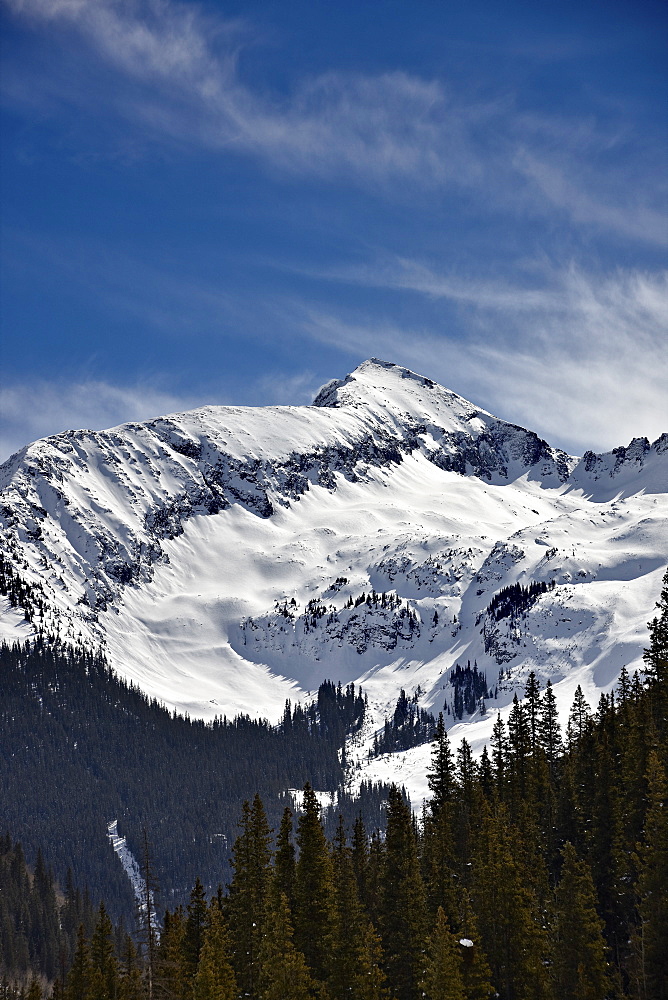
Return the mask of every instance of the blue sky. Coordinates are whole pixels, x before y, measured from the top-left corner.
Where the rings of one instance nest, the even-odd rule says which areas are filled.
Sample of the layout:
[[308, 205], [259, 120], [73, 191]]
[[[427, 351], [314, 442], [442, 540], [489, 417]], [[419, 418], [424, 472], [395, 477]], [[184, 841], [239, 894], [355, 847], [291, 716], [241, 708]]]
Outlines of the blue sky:
[[100, 427], [206, 403], [307, 403], [320, 385], [373, 355], [413, 367], [506, 419], [526, 425], [573, 452], [610, 447], [667, 430], [665, 383], [668, 306], [666, 196], [667, 21], [663, 4], [638, 0], [575, 3], [300, 0], [192, 3], [173, 0], [0, 0], [2, 24], [2, 430], [0, 459], [35, 437], [72, 427]]

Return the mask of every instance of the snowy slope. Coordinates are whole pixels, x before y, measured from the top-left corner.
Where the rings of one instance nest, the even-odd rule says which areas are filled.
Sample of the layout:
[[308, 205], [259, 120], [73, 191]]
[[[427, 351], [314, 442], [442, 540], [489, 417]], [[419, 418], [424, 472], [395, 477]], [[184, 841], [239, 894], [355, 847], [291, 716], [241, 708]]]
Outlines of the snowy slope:
[[[556, 693], [566, 706], [579, 682], [592, 702], [615, 681], [621, 666], [640, 667], [647, 623], [668, 557], [668, 435], [651, 444], [641, 438], [606, 455], [568, 456], [522, 428], [501, 421], [428, 379], [394, 365], [371, 359], [346, 378], [324, 386], [311, 407], [208, 407], [103, 432], [73, 431], [38, 441], [15, 455], [0, 469], [2, 541], [6, 577], [33, 587], [23, 602], [34, 611], [31, 625], [5, 601], [2, 636], [29, 635], [36, 627], [74, 642], [103, 643], [116, 670], [168, 705], [204, 718], [244, 711], [278, 718], [286, 698], [303, 699], [324, 679], [363, 682], [373, 710], [366, 728], [367, 739], [393, 708], [400, 689], [421, 691], [419, 704], [436, 712], [452, 699], [447, 675], [454, 663], [476, 662], [498, 695], [488, 709], [507, 706], [531, 669], [556, 684]], [[519, 616], [494, 619], [489, 602], [504, 586], [534, 582], [549, 585]], [[368, 745], [361, 740], [358, 777], [396, 770], [400, 762], [365, 761]], [[483, 743], [489, 732], [493, 713], [466, 721], [467, 738]], [[419, 748], [402, 756], [401, 767], [415, 770], [414, 795], [426, 750]]]

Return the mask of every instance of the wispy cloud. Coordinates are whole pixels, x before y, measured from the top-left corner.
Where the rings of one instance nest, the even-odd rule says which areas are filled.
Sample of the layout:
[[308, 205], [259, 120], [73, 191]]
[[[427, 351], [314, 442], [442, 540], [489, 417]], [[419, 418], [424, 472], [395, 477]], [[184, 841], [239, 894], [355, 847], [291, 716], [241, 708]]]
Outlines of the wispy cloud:
[[[172, 138], [262, 156], [286, 169], [331, 176], [352, 171], [371, 179], [420, 174], [427, 183], [462, 171], [462, 160], [467, 158], [463, 109], [450, 105], [440, 84], [396, 72], [371, 77], [333, 72], [303, 81], [289, 99], [264, 99], [243, 83], [237, 68], [242, 25], [206, 17], [198, 7], [165, 0], [147, 0], [129, 5], [110, 0], [5, 0], [15, 12], [40, 23], [68, 25], [82, 36], [109, 65], [136, 82], [136, 89], [113, 98], [124, 114]], [[483, 109], [469, 112], [479, 117]]]
[[28, 383], [7, 384], [0, 389], [0, 414], [2, 418], [0, 433], [0, 462], [28, 443], [41, 437], [69, 429], [102, 429], [132, 420], [141, 420], [193, 407], [198, 401], [177, 396], [148, 384], [121, 386], [98, 380], [89, 380], [76, 382], [32, 380]]
[[643, 202], [644, 192], [637, 189], [626, 190], [613, 204], [592, 191], [593, 179], [586, 183], [580, 177], [577, 183], [560, 164], [548, 162], [526, 149], [519, 149], [515, 157], [514, 164], [519, 173], [535, 186], [537, 193], [550, 204], [569, 216], [575, 222], [581, 224], [592, 224], [600, 228], [614, 231], [624, 236], [661, 246], [668, 246], [668, 222], [665, 213]]
[[[57, 26], [78, 33], [100, 63], [113, 70], [124, 85], [99, 89], [92, 74], [90, 87], [78, 85], [76, 95], [61, 75], [52, 86], [64, 88], [63, 100], [97, 102], [141, 126], [142, 135], [247, 155], [281, 170], [331, 179], [343, 178], [382, 190], [391, 183], [393, 194], [452, 184], [503, 210], [565, 215], [574, 224], [605, 229], [646, 243], [666, 245], [668, 228], [645, 183], [635, 180], [631, 197], [624, 165], [598, 164], [594, 182], [583, 168], [583, 160], [617, 141], [589, 118], [555, 119], [520, 113], [511, 94], [503, 93], [491, 101], [470, 101], [452, 92], [444, 81], [395, 72], [372, 75], [337, 72], [302, 79], [287, 96], [262, 92], [245, 80], [239, 64], [243, 46], [254, 39], [249, 25], [212, 16], [196, 5], [163, 0], [3, 0], [19, 16], [50, 29]], [[617, 200], [606, 197], [606, 187], [627, 196]], [[392, 183], [409, 179], [411, 188]]]
[[255, 385], [255, 396], [264, 405], [307, 405], [311, 403], [321, 385], [321, 380], [312, 372], [307, 370], [288, 375], [284, 373], [276, 372], [267, 373], [258, 380]]
[[[393, 271], [400, 287], [466, 304], [466, 336], [449, 336], [447, 330], [408, 328], [394, 324], [350, 322], [330, 314], [311, 311], [302, 324], [310, 335], [358, 355], [375, 354], [421, 370], [500, 415], [543, 433], [550, 441], [576, 451], [591, 447], [605, 449], [627, 442], [633, 436], [656, 437], [667, 429], [668, 419], [665, 403], [665, 371], [668, 366], [668, 273], [621, 272], [601, 279], [574, 267], [552, 274], [550, 287], [534, 288], [442, 278], [423, 266], [400, 260]], [[387, 265], [376, 278], [384, 284], [391, 285], [390, 269]]]

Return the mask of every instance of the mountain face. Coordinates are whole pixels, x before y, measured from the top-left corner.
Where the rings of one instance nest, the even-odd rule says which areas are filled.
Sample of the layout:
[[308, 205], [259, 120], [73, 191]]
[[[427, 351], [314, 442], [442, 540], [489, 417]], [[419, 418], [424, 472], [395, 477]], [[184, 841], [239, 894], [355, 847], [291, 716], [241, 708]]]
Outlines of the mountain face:
[[[449, 707], [448, 724], [456, 723], [451, 669], [469, 662], [486, 676], [486, 717], [477, 702], [462, 717], [468, 740], [480, 743], [532, 669], [544, 683], [550, 677], [566, 711], [578, 682], [591, 702], [615, 682], [622, 666], [640, 668], [647, 627], [668, 557], [668, 434], [651, 444], [643, 437], [603, 455], [568, 456], [521, 427], [504, 422], [415, 372], [373, 359], [320, 391], [311, 407], [209, 407], [99, 432], [71, 431], [43, 439], [16, 453], [0, 469], [3, 603], [2, 636], [11, 639], [42, 632], [73, 643], [103, 646], [114, 669], [171, 707], [205, 718], [241, 712], [278, 718], [286, 698], [303, 700], [325, 679], [362, 682], [370, 700], [367, 738], [393, 708], [401, 689], [433, 713]], [[357, 748], [361, 776], [384, 777], [379, 762], [367, 763], [364, 737]]]

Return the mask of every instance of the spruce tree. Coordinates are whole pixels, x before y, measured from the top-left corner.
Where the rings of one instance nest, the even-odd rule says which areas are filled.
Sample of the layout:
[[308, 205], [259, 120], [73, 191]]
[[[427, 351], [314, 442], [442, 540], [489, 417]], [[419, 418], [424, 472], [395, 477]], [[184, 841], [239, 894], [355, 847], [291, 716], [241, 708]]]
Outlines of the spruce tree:
[[494, 783], [494, 774], [488, 751], [487, 745], [485, 745], [478, 765], [478, 775], [481, 792], [486, 799], [490, 799], [493, 795]]
[[362, 941], [366, 923], [359, 900], [350, 850], [347, 846], [342, 816], [340, 816], [332, 853], [333, 881], [334, 892], [329, 935], [327, 941], [328, 963], [328, 988], [333, 1000], [348, 1000], [354, 994], [360, 971], [362, 956]]
[[429, 786], [431, 793], [430, 807], [432, 815], [435, 820], [446, 804], [452, 801], [455, 791], [455, 780], [452, 753], [442, 713], [439, 713], [432, 753], [430, 769], [427, 773]]
[[186, 1000], [191, 991], [192, 968], [187, 969], [184, 948], [185, 925], [182, 907], [178, 907], [173, 913], [166, 911], [156, 959], [155, 979], [156, 983], [156, 996], [160, 998], [164, 997], [170, 1000]]
[[390, 993], [387, 983], [387, 977], [383, 969], [384, 959], [381, 941], [372, 924], [368, 922], [362, 936], [360, 960], [358, 973], [353, 994], [356, 1000], [390, 1000]]
[[460, 904], [460, 919], [458, 931], [460, 938], [460, 944], [463, 949], [461, 972], [466, 1000], [489, 1000], [497, 994], [491, 983], [491, 971], [485, 954], [483, 950], [476, 917], [472, 907], [468, 892], [463, 891]]
[[333, 888], [332, 879], [332, 866], [328, 848], [320, 818], [320, 806], [311, 785], [307, 783], [304, 788], [303, 812], [299, 818], [297, 839], [299, 852], [296, 872], [294, 914], [296, 947], [302, 951], [313, 974], [319, 980], [325, 980], [328, 972], [328, 956], [326, 943], [331, 921]]
[[424, 881], [425, 897], [428, 911], [433, 919], [440, 906], [451, 916], [455, 911], [457, 894], [461, 868], [457, 863], [451, 813], [452, 804], [448, 803], [440, 811], [436, 820], [429, 813], [425, 816], [423, 826], [421, 868]]
[[116, 1000], [118, 989], [118, 966], [115, 954], [113, 935], [113, 925], [107, 913], [103, 903], [100, 903], [98, 919], [92, 936], [90, 951], [91, 955], [92, 975], [91, 981], [96, 1000]]
[[304, 955], [295, 947], [288, 903], [285, 895], [270, 892], [265, 915], [263, 935], [259, 954], [259, 971], [258, 994], [259, 1000], [312, 1000], [316, 994], [316, 985], [310, 974]]
[[40, 982], [36, 977], [32, 977], [24, 994], [26, 1000], [42, 1000], [43, 995]]
[[656, 605], [659, 614], [649, 622], [650, 644], [644, 653], [646, 682], [654, 723], [659, 741], [660, 758], [663, 769], [668, 769], [668, 569], [663, 578], [660, 598]]
[[604, 925], [596, 910], [596, 894], [590, 870], [584, 861], [579, 860], [573, 844], [567, 843], [563, 850], [564, 864], [556, 896], [556, 938], [553, 949], [553, 964], [552, 971], [556, 996], [561, 1000], [604, 1000], [611, 988], [604, 937], [602, 933]]
[[193, 1000], [235, 1000], [238, 994], [236, 981], [231, 962], [231, 946], [227, 926], [217, 899], [213, 899], [209, 907], [206, 928], [198, 966], [193, 987]]
[[509, 824], [505, 807], [500, 805], [494, 811], [486, 806], [473, 864], [473, 899], [485, 950], [492, 969], [494, 984], [505, 1000], [547, 1000], [551, 995], [545, 967], [548, 945], [542, 925], [539, 903], [533, 887], [533, 880], [524, 863], [524, 841], [518, 830]]
[[296, 870], [295, 849], [292, 837], [293, 826], [292, 821], [293, 815], [291, 810], [287, 806], [283, 813], [276, 841], [276, 850], [274, 858], [273, 877], [274, 883], [279, 893], [284, 893], [292, 909]]
[[668, 881], [668, 785], [657, 752], [651, 751], [648, 765], [648, 808], [643, 839], [635, 859], [639, 872], [636, 889], [638, 922], [633, 938], [635, 962], [635, 979], [640, 1000], [666, 1000], [668, 996]]
[[531, 739], [529, 721], [527, 710], [515, 693], [508, 719], [508, 781], [509, 789], [508, 796], [512, 819], [517, 820], [521, 812], [522, 806], [526, 805], [527, 796], [529, 792], [529, 760], [531, 752]]
[[534, 752], [538, 744], [539, 738], [539, 724], [541, 704], [540, 691], [540, 683], [534, 671], [530, 671], [525, 688], [526, 709], [528, 721], [531, 751]]
[[[142, 975], [135, 946], [129, 934], [126, 939], [121, 969], [118, 1000], [145, 1000], [145, 993]], [[183, 995], [175, 994], [171, 997], [168, 992], [161, 995], [170, 1000], [182, 1000]]]
[[590, 707], [585, 698], [580, 685], [578, 684], [576, 690], [572, 706], [569, 715], [567, 727], [567, 735], [569, 747], [582, 743], [585, 738], [591, 731], [592, 721]]
[[558, 764], [563, 748], [556, 698], [554, 694], [551, 681], [548, 680], [540, 702], [538, 718], [538, 744], [547, 758], [551, 781], [554, 782], [557, 774]]
[[440, 906], [452, 915], [454, 902], [453, 890], [455, 874], [454, 833], [453, 825], [454, 811], [454, 801], [457, 789], [451, 748], [441, 712], [438, 721], [432, 751], [431, 766], [428, 772], [428, 783], [432, 795], [424, 822], [424, 839], [422, 855], [422, 863], [428, 908], [434, 916]]
[[205, 890], [199, 878], [197, 878], [187, 906], [187, 914], [185, 922], [182, 947], [184, 963], [184, 972], [186, 980], [191, 984], [194, 979], [198, 967], [207, 921], [208, 910]]
[[425, 970], [421, 983], [421, 987], [427, 1000], [467, 1000], [461, 973], [462, 959], [458, 943], [450, 931], [443, 909], [439, 906], [434, 930], [427, 940]]
[[153, 986], [157, 945], [156, 922], [156, 896], [159, 890], [159, 886], [154, 864], [152, 852], [146, 827], [142, 829], [140, 873], [141, 871], [141, 896], [139, 912], [139, 916], [141, 939], [145, 949], [144, 954], [148, 1000], [153, 1000]]
[[502, 801], [506, 798], [507, 752], [506, 729], [499, 712], [494, 724], [491, 735], [492, 759], [492, 764], [494, 779], [494, 786], [497, 797]]
[[255, 996], [258, 967], [258, 953], [270, 874], [271, 848], [271, 833], [261, 799], [256, 794], [251, 807], [246, 801], [243, 805], [240, 834], [233, 846], [233, 863], [234, 873], [227, 902], [227, 911], [230, 923], [233, 952], [233, 962], [240, 990], [249, 997]]
[[[457, 752], [457, 769], [458, 787], [453, 820], [453, 842], [456, 865], [460, 883], [469, 881], [471, 852], [474, 840], [474, 827], [482, 807], [483, 795], [478, 780], [478, 770], [474, 761], [470, 745], [463, 737]], [[450, 911], [444, 906], [447, 915], [452, 919], [455, 910]]]
[[362, 899], [368, 916], [376, 928], [379, 923], [379, 919], [385, 862], [385, 842], [380, 836], [378, 831], [374, 831], [369, 838], [368, 861], [366, 868], [366, 875]]
[[594, 756], [595, 780], [592, 791], [591, 810], [587, 841], [587, 858], [597, 893], [598, 907], [606, 927], [606, 937], [617, 963], [621, 964], [628, 951], [629, 926], [634, 902], [630, 888], [632, 879], [630, 853], [625, 843], [623, 792], [619, 778], [619, 751], [615, 741], [604, 732], [604, 726], [610, 726], [607, 720], [597, 725], [594, 736]]
[[353, 827], [352, 850], [352, 863], [357, 884], [358, 896], [361, 902], [366, 906], [366, 894], [369, 860], [369, 848], [367, 835], [362, 815], [358, 814]]
[[92, 990], [92, 968], [90, 958], [90, 951], [83, 924], [81, 924], [77, 932], [77, 942], [72, 965], [67, 977], [65, 987], [65, 1000], [96, 1000]]
[[423, 960], [423, 952], [426, 935], [426, 913], [424, 889], [419, 869], [416, 840], [410, 811], [397, 787], [392, 784], [389, 794], [383, 873], [380, 889], [380, 930], [386, 961], [386, 970], [389, 982], [398, 1000], [419, 1000]]
[[33, 881], [29, 906], [31, 917], [31, 950], [40, 972], [48, 979], [54, 979], [56, 974], [60, 928], [59, 916], [52, 871], [46, 867], [41, 849], [38, 850], [33, 876]]

